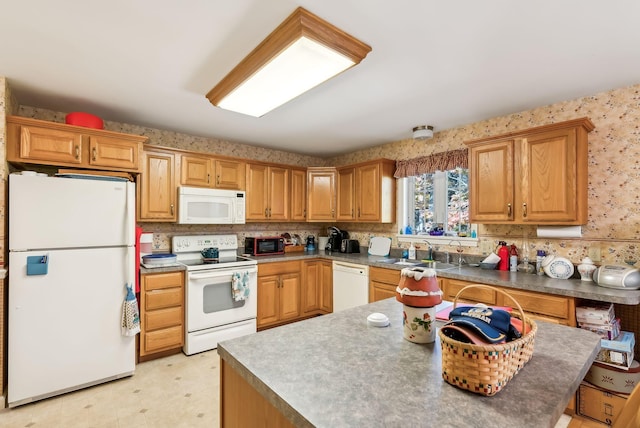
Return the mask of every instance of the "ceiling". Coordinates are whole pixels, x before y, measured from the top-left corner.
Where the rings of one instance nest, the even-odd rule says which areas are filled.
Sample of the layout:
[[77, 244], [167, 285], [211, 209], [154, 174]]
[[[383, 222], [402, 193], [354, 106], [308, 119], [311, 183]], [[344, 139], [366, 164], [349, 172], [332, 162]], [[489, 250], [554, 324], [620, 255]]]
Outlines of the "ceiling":
[[[436, 132], [494, 117], [640, 83], [640, 2], [633, 0], [543, 0], [521, 3], [510, 0], [325, 0], [321, 1], [303, 0], [188, 0], [183, 2], [148, 0], [56, 0], [0, 0], [0, 76], [5, 76], [19, 104], [64, 112], [87, 111], [108, 120], [239, 142], [298, 153], [326, 157], [412, 137], [411, 130], [416, 125], [433, 125]], [[361, 64], [258, 119], [213, 107], [204, 95], [299, 5], [372, 46], [372, 51]]]

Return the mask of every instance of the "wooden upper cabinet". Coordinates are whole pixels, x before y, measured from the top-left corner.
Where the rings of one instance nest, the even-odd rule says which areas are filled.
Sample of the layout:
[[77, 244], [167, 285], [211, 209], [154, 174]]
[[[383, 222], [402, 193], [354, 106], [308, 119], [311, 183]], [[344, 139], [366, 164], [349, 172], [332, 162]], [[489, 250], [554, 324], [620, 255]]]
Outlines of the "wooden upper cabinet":
[[164, 221], [175, 222], [177, 219], [177, 208], [176, 204], [177, 192], [177, 187], [175, 183], [175, 155], [172, 151], [149, 150], [145, 150], [143, 156], [143, 170], [137, 183], [138, 189], [138, 220], [143, 221]]
[[246, 185], [245, 182], [246, 179], [245, 174], [246, 163], [242, 161], [219, 159], [215, 159], [214, 163], [215, 179], [214, 187], [222, 189], [239, 190], [245, 190]]
[[395, 179], [393, 175], [395, 168], [395, 161], [386, 159], [380, 159], [375, 161], [338, 168], [337, 175], [337, 221], [344, 221], [391, 223], [395, 221]]
[[322, 221], [336, 221], [336, 168], [311, 167], [307, 169], [307, 221], [311, 222]]
[[[521, 170], [522, 190], [521, 203], [517, 205], [516, 215], [520, 215], [524, 221], [537, 222], [552, 219], [565, 222], [587, 222], [587, 147], [586, 134], [581, 149], [577, 144], [577, 128], [551, 131], [537, 134], [521, 139]], [[578, 155], [582, 157], [579, 167]]]
[[587, 197], [588, 133], [595, 127], [587, 117], [489, 138], [466, 142], [469, 148], [470, 202], [470, 222], [493, 223], [569, 225], [586, 224], [588, 215]]
[[258, 220], [262, 221], [269, 220], [284, 221], [289, 218], [289, 169], [273, 165], [258, 164], [248, 163], [246, 169], [246, 185], [247, 189], [246, 210], [246, 220]]
[[205, 155], [187, 154], [181, 154], [180, 171], [179, 181], [180, 185], [187, 186], [236, 190], [245, 190], [245, 162], [232, 160], [220, 159]]
[[20, 128], [19, 147], [19, 155], [20, 159], [56, 162], [78, 165], [83, 163], [82, 150], [83, 139], [82, 135], [77, 133], [31, 126], [23, 126]]
[[212, 178], [213, 174], [213, 162], [212, 158], [205, 156], [187, 155], [183, 153], [180, 157], [180, 185], [187, 186], [204, 187], [208, 188], [213, 186], [213, 182]]
[[290, 182], [291, 180], [290, 193], [291, 197], [290, 204], [290, 220], [295, 221], [306, 221], [307, 215], [307, 175], [306, 170], [298, 169], [291, 169], [291, 173]]
[[337, 169], [337, 221], [351, 221], [356, 220], [356, 172], [354, 167], [347, 167]]
[[472, 220], [477, 222], [508, 221], [513, 221], [514, 191], [514, 140], [511, 139], [469, 147], [469, 166], [470, 196], [470, 216]]
[[139, 168], [140, 145], [128, 141], [124, 141], [120, 139], [106, 136], [94, 136], [89, 136], [89, 146], [90, 150], [89, 163], [92, 166], [107, 167], [115, 167], [128, 170], [135, 170]]
[[268, 220], [288, 220], [289, 216], [289, 208], [290, 196], [289, 192], [290, 188], [289, 177], [290, 170], [287, 168], [271, 166], [269, 168], [269, 188], [268, 197], [269, 213]]
[[140, 172], [140, 155], [142, 151], [142, 144], [148, 139], [145, 137], [70, 125], [15, 116], [7, 116], [7, 160], [13, 162], [60, 166], [80, 167], [99, 170], [112, 170], [132, 172]]
[[395, 181], [393, 174], [395, 167], [395, 161], [382, 160], [356, 167], [356, 220], [363, 222], [373, 222], [390, 223], [395, 221]]
[[268, 165], [248, 163], [246, 170], [246, 182], [247, 186], [246, 203], [246, 220], [266, 220], [268, 216]]

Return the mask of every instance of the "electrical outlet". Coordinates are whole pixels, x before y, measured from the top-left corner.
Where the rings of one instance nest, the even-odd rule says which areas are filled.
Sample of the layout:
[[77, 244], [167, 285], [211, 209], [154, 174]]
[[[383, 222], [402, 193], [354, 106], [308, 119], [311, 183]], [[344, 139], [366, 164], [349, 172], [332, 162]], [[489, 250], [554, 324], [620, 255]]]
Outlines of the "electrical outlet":
[[481, 247], [480, 249], [483, 255], [486, 255], [492, 252], [492, 246], [490, 241], [481, 241]]
[[590, 259], [594, 262], [600, 262], [601, 260], [601, 253], [600, 248], [596, 247], [589, 247], [588, 251], [588, 255]]

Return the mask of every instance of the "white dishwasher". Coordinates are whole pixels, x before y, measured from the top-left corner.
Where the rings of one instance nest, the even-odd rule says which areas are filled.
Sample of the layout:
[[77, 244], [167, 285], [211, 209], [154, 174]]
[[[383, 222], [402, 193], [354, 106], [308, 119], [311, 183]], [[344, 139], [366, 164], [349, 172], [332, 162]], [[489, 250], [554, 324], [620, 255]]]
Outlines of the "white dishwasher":
[[336, 312], [353, 307], [369, 303], [368, 292], [368, 266], [339, 261], [333, 261], [333, 312]]

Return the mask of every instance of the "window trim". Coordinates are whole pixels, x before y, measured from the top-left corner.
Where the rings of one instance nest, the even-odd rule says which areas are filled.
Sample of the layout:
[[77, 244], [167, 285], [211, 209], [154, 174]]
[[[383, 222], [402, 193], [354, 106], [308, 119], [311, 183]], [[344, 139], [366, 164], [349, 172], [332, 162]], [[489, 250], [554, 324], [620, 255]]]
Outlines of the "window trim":
[[408, 235], [403, 233], [406, 225], [410, 223], [410, 219], [413, 214], [409, 209], [408, 198], [410, 197], [409, 193], [411, 189], [405, 184], [409, 181], [404, 178], [399, 178], [396, 180], [397, 192], [397, 199], [396, 203], [399, 232], [396, 236], [399, 242], [416, 243], [425, 243], [426, 240], [432, 245], [449, 245], [453, 241], [457, 241], [453, 245], [457, 245], [458, 241], [463, 247], [478, 247], [479, 238], [478, 229], [478, 225], [474, 223], [470, 223], [470, 231], [476, 230], [476, 238], [469, 237], [447, 236], [435, 236], [424, 234], [415, 235], [417, 234]]

